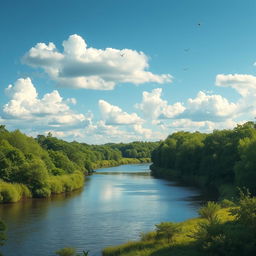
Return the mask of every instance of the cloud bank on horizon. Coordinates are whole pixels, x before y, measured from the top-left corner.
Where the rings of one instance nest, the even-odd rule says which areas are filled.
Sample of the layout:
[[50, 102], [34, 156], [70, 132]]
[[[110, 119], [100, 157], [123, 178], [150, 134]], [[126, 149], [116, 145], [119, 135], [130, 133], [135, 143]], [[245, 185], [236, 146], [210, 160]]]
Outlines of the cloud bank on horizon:
[[[237, 123], [253, 119], [256, 114], [256, 76], [245, 74], [216, 74], [215, 85], [220, 88], [231, 88], [240, 95], [237, 101], [231, 101], [219, 94], [207, 93], [200, 90], [194, 98], [189, 98], [182, 102], [168, 103], [172, 100], [170, 94], [167, 100], [162, 95], [165, 88], [157, 88], [143, 91], [141, 101], [134, 104], [134, 111], [131, 113], [99, 96], [98, 107], [100, 118], [96, 118], [93, 112], [79, 113], [75, 106], [81, 103], [75, 98], [63, 98], [57, 89], [46, 93], [40, 98], [36, 88], [30, 77], [20, 78], [4, 90], [9, 101], [2, 106], [2, 110], [0, 114], [0, 122], [12, 128], [20, 128], [25, 132], [33, 136], [50, 132], [55, 136], [71, 140], [85, 141], [90, 143], [125, 142], [136, 140], [156, 140], [163, 139], [169, 134], [178, 130], [209, 132], [214, 129], [233, 128]], [[111, 48], [102, 49], [89, 48], [82, 37], [76, 34], [70, 36], [63, 44], [63, 52], [58, 51], [54, 43], [38, 43], [27, 52], [22, 59], [23, 63], [32, 67], [42, 69], [60, 88], [65, 87], [76, 89], [113, 90], [117, 84], [129, 83], [136, 85], [146, 83], [164, 84], [172, 81], [173, 77], [169, 74], [156, 75], [149, 71], [148, 57], [144, 53], [129, 49], [120, 50]]]

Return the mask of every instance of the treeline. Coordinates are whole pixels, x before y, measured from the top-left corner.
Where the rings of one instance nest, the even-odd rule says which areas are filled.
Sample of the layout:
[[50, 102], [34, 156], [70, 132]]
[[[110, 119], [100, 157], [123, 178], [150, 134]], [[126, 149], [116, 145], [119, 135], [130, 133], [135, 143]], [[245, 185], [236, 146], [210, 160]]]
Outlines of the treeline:
[[105, 144], [108, 146], [114, 149], [118, 149], [121, 153], [124, 158], [150, 158], [153, 150], [160, 145], [160, 142], [143, 142], [135, 141], [137, 142], [125, 143], [121, 143], [117, 144], [111, 143]]
[[[29, 137], [17, 130], [10, 132], [4, 126], [0, 126], [0, 203], [15, 202], [27, 197], [48, 197], [53, 194], [71, 191], [82, 187], [84, 183], [84, 176], [89, 174], [96, 168], [113, 166], [121, 164], [147, 162], [151, 159], [138, 157], [135, 159], [124, 157], [119, 149], [119, 145], [115, 147], [115, 144], [107, 145], [89, 145], [85, 143], [71, 142], [67, 142], [53, 137], [50, 133], [46, 136], [42, 135], [38, 135], [36, 139]], [[127, 146], [132, 150], [139, 152], [141, 156], [144, 155], [148, 156], [153, 149], [150, 145], [143, 142], [137, 142], [132, 146]], [[145, 154], [140, 144], [144, 146]], [[126, 144], [121, 144], [124, 148]]]
[[253, 122], [248, 122], [242, 125], [238, 125], [232, 130], [216, 130], [209, 134], [197, 132], [192, 133], [188, 132], [178, 132], [171, 135], [156, 148], [152, 153], [152, 159], [153, 165], [151, 166], [152, 174], [157, 177], [170, 178], [177, 178], [189, 183], [197, 185], [202, 187], [216, 190], [223, 198], [232, 196], [237, 186], [240, 187], [247, 187], [255, 196], [256, 192], [256, 127]]

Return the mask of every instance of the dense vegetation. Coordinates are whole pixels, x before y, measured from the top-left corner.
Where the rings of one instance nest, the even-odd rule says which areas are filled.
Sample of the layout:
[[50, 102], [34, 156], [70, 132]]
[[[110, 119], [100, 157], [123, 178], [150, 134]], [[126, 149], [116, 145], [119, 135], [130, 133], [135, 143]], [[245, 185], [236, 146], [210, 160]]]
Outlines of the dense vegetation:
[[151, 156], [152, 151], [158, 146], [160, 145], [160, 142], [132, 142], [127, 144], [121, 143], [117, 144], [111, 143], [105, 144], [108, 146], [114, 149], [118, 149], [121, 153], [124, 158], [150, 158]]
[[[53, 137], [50, 133], [46, 136], [42, 135], [38, 135], [36, 139], [29, 137], [17, 130], [10, 132], [6, 130], [4, 126], [0, 126], [0, 203], [12, 202], [16, 202], [23, 198], [34, 197], [47, 197], [53, 194], [71, 191], [82, 187], [84, 182], [84, 176], [90, 173], [96, 168], [112, 166], [123, 164], [146, 162], [150, 161], [149, 154], [159, 143], [152, 143], [136, 142], [127, 144], [92, 145], [75, 142], [67, 142]], [[136, 154], [128, 154], [129, 150]], [[137, 153], [137, 158], [129, 158], [135, 156]], [[127, 152], [123, 155], [122, 156], [122, 152]]]
[[248, 122], [243, 125], [239, 125], [232, 130], [216, 130], [209, 134], [205, 134], [198, 132], [191, 133], [189, 132], [178, 132], [171, 135], [164, 141], [153, 151], [152, 156], [153, 165], [151, 167], [153, 175], [157, 177], [180, 179], [191, 184], [198, 185], [204, 188], [209, 188], [218, 192], [221, 197], [232, 197], [237, 186], [240, 187], [247, 187], [255, 196], [256, 192], [256, 133], [255, 124], [252, 122]]
[[[156, 230], [145, 234], [141, 234], [141, 240], [136, 242], [129, 242], [120, 246], [110, 247], [103, 250], [103, 256], [132, 256], [136, 255], [145, 256], [202, 256], [206, 255], [211, 256], [252, 256], [256, 255], [256, 198], [252, 197], [248, 194], [241, 193], [241, 197], [236, 204], [232, 202], [225, 200], [219, 205], [213, 202], [210, 202], [199, 210], [199, 218], [191, 219], [181, 223], [164, 222], [156, 225]], [[228, 209], [224, 207], [229, 206]]]

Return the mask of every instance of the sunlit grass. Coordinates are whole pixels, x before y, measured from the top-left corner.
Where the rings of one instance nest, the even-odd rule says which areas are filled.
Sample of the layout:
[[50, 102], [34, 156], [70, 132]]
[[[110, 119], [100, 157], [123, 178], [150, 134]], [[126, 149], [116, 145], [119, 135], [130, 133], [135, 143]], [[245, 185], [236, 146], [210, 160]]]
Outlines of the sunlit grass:
[[[198, 229], [201, 222], [205, 222], [206, 220], [202, 218], [193, 218], [180, 223], [179, 222], [180, 231], [176, 234], [174, 236], [171, 242], [169, 243], [164, 239], [155, 239], [157, 233], [154, 231], [147, 233], [142, 233], [140, 241], [132, 242], [128, 242], [124, 244], [118, 246], [108, 247], [103, 250], [103, 256], [168, 256], [172, 255], [177, 256], [200, 256], [199, 252], [195, 250], [195, 239], [193, 236]], [[234, 216], [231, 216], [229, 212], [230, 208], [223, 208], [218, 211], [217, 215], [221, 223], [234, 220]]]

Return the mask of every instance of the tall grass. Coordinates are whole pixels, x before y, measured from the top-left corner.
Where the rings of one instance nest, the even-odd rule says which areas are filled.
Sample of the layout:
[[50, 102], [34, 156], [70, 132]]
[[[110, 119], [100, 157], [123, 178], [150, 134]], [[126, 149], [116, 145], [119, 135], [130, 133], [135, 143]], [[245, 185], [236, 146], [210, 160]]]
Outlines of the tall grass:
[[84, 183], [84, 175], [80, 172], [74, 172], [76, 173], [63, 175], [57, 176], [51, 176], [48, 178], [48, 182], [51, 193], [52, 194], [56, 194], [64, 192], [69, 192], [78, 189], [82, 187]]
[[23, 184], [13, 183], [8, 183], [1, 180], [0, 181], [0, 203], [10, 203], [16, 202], [22, 199], [23, 198], [29, 198], [33, 196], [27, 186]]

